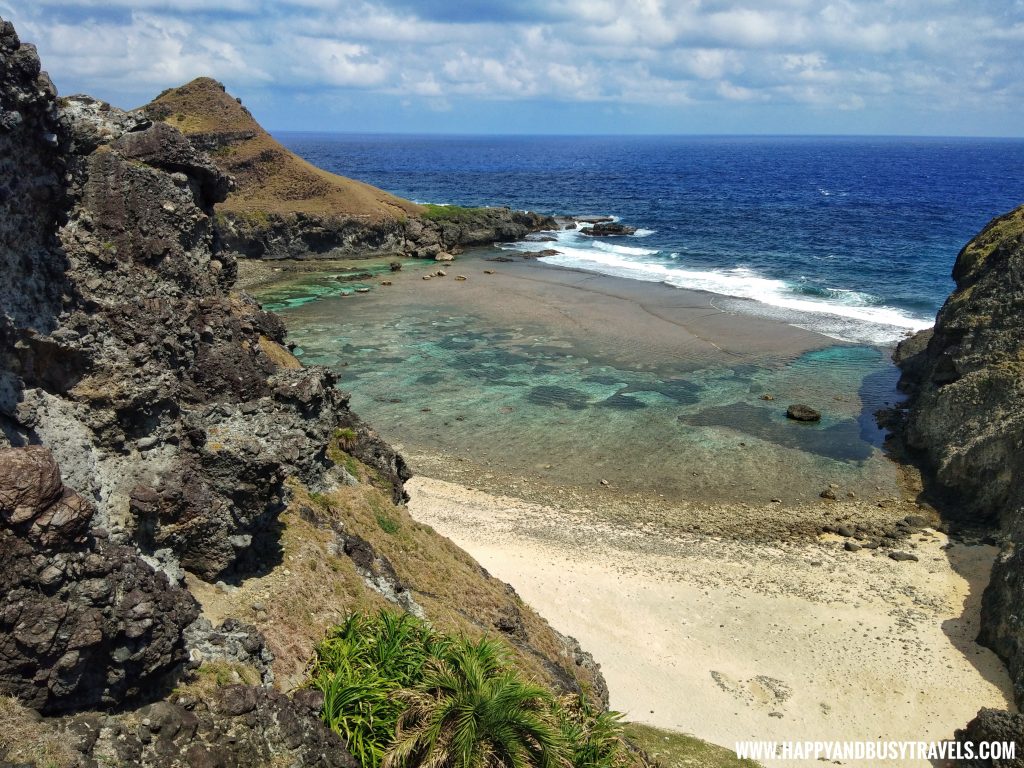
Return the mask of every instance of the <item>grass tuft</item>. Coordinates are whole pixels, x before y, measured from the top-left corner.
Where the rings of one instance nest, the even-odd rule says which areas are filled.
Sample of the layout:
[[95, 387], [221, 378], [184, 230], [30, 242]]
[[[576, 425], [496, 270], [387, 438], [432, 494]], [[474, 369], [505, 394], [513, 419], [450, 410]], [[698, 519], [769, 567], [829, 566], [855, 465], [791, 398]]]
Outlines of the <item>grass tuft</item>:
[[625, 737], [633, 744], [640, 749], [660, 768], [760, 768], [760, 764], [750, 760], [742, 760], [737, 757], [734, 751], [702, 740], [690, 735], [660, 729], [650, 726], [637, 723], [626, 723], [624, 727]]
[[76, 764], [78, 756], [60, 735], [55, 732], [48, 724], [33, 711], [26, 708], [14, 697], [2, 696], [0, 700], [0, 758], [7, 763], [25, 763], [45, 768], [68, 768]]

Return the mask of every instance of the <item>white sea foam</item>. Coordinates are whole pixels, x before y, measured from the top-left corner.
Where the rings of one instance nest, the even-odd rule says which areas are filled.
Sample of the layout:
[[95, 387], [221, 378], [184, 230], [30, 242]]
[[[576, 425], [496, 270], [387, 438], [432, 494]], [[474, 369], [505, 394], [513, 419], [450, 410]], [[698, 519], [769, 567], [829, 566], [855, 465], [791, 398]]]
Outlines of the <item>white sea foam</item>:
[[[887, 344], [899, 340], [909, 331], [916, 331], [931, 326], [930, 320], [912, 315], [900, 309], [877, 304], [877, 299], [869, 294], [840, 288], [830, 289], [826, 298], [802, 296], [786, 281], [765, 277], [748, 268], [740, 267], [718, 270], [688, 269], [679, 265], [679, 261], [667, 264], [656, 262], [649, 258], [657, 252], [647, 249], [635, 249], [598, 241], [592, 248], [558, 244], [559, 254], [542, 258], [548, 263], [621, 277], [663, 283], [685, 289], [696, 290], [752, 301], [765, 306], [758, 314], [768, 314], [788, 322], [841, 340], [862, 343]], [[631, 251], [647, 251], [642, 255]]]
[[640, 238], [647, 237], [651, 235], [656, 233], [657, 230], [646, 229], [642, 228], [638, 228], [631, 236], [633, 237]]
[[[776, 318], [793, 325], [816, 331], [837, 339], [860, 343], [887, 344], [900, 340], [905, 334], [931, 326], [931, 319], [915, 316], [898, 308], [883, 305], [878, 298], [868, 293], [840, 287], [830, 287], [820, 291], [803, 292], [799, 283], [766, 277], [748, 268], [715, 269], [687, 268], [685, 254], [621, 244], [622, 238], [597, 239], [584, 236], [577, 230], [563, 230], [546, 233], [556, 238], [554, 242], [520, 242], [498, 246], [504, 249], [535, 252], [551, 249], [559, 251], [557, 255], [543, 257], [543, 261], [557, 265], [625, 278], [663, 283], [684, 289], [697, 290], [741, 300], [729, 302], [729, 310]], [[653, 230], [637, 230], [648, 234]]]
[[595, 249], [609, 253], [637, 256], [649, 256], [657, 254], [659, 251], [655, 249], [620, 245], [601, 240], [597, 240], [592, 244]]

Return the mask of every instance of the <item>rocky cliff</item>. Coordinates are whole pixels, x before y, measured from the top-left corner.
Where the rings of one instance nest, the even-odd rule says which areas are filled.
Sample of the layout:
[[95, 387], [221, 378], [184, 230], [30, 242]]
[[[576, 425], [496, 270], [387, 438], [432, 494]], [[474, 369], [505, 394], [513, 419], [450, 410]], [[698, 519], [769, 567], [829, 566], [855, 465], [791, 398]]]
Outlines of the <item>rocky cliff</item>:
[[[329, 371], [304, 367], [286, 350], [282, 323], [234, 289], [235, 257], [219, 244], [213, 210], [231, 192], [233, 180], [172, 125], [80, 96], [59, 101], [31, 46], [21, 44], [11, 24], [0, 20], [0, 334], [0, 626], [0, 760], [70, 765], [350, 765], [342, 743], [316, 720], [317, 701], [275, 693], [298, 684], [314, 643], [350, 610], [388, 606], [421, 614], [448, 631], [503, 634], [529, 671], [554, 686], [606, 696], [599, 671], [574, 642], [561, 636], [460, 550], [409, 518], [402, 505], [408, 469], [396, 453], [352, 412]], [[39, 754], [38, 744], [54, 746], [60, 759]], [[24, 707], [64, 718], [39, 721]], [[68, 715], [85, 708], [108, 714]]]
[[225, 249], [247, 258], [357, 258], [386, 255], [405, 255], [432, 259], [440, 253], [455, 253], [465, 246], [520, 239], [529, 232], [555, 227], [553, 218], [503, 208], [456, 209], [466, 215], [436, 216], [436, 208], [422, 206], [355, 180], [322, 171], [287, 150], [260, 126], [240, 101], [230, 96], [220, 82], [201, 77], [181, 87], [165, 91], [142, 110], [151, 118], [179, 128], [197, 149], [208, 153], [216, 165], [235, 179], [235, 187], [217, 207], [219, 229]]
[[1024, 206], [992, 221], [958, 255], [953, 272], [956, 288], [939, 312], [934, 327], [900, 344], [895, 357], [904, 372], [900, 383], [910, 396], [904, 439], [922, 460], [934, 495], [948, 515], [969, 524], [997, 527], [1004, 543], [984, 596], [980, 642], [991, 648], [1006, 662], [1015, 686], [1018, 705], [1024, 705], [1024, 525], [1024, 210]]

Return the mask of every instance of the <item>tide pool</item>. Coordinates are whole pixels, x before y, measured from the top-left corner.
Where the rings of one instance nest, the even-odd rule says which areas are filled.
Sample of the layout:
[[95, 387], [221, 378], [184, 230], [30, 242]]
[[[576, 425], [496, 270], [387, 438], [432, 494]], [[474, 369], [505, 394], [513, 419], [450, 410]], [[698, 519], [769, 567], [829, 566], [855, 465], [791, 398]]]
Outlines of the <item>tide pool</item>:
[[[620, 490], [698, 501], [812, 499], [830, 482], [861, 497], [893, 493], [896, 473], [881, 449], [883, 435], [875, 425], [873, 411], [896, 399], [896, 373], [885, 348], [822, 341], [822, 347], [795, 357], [754, 364], [712, 365], [685, 372], [673, 363], [651, 359], [631, 368], [605, 360], [582, 339], [525, 320], [510, 327], [456, 306], [395, 303], [385, 288], [351, 298], [334, 295], [331, 277], [314, 275], [257, 292], [267, 307], [281, 312], [302, 362], [327, 366], [338, 374], [340, 387], [352, 393], [352, 406], [388, 440], [414, 455], [427, 452], [511, 476], [531, 476], [553, 485], [592, 487], [604, 480]], [[786, 405], [796, 402], [809, 403], [824, 413], [820, 424], [801, 424], [785, 418]]]

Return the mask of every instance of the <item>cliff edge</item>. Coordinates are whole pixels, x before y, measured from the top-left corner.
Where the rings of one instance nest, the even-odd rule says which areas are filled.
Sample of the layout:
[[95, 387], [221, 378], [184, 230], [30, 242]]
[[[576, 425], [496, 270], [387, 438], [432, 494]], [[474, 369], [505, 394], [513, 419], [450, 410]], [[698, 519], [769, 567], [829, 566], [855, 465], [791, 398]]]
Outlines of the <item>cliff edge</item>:
[[933, 493], [948, 516], [969, 525], [996, 527], [1003, 545], [984, 594], [979, 642], [993, 649], [1008, 665], [1018, 705], [1024, 706], [1024, 527], [1024, 206], [993, 220], [960, 251], [952, 273], [957, 286], [937, 315], [935, 327], [901, 343], [894, 357], [902, 370], [901, 387], [910, 394], [903, 440], [921, 458]]
[[76, 766], [292, 765], [353, 767], [343, 741], [318, 720], [322, 700], [310, 691], [284, 695], [302, 683], [314, 645], [351, 611], [386, 608], [427, 618], [444, 632], [502, 636], [530, 675], [561, 691], [589, 692], [597, 702], [608, 696], [597, 667], [575, 642], [558, 634], [506, 585], [491, 577], [463, 551], [410, 518], [403, 505], [408, 469], [400, 456], [353, 413], [330, 371], [304, 367], [287, 350], [282, 322], [235, 288], [236, 257], [219, 245], [213, 211], [231, 193], [231, 179], [174, 126], [82, 96], [59, 100], [32, 46], [22, 44], [10, 22], [0, 20], [0, 273], [0, 517], [0, 763]]

